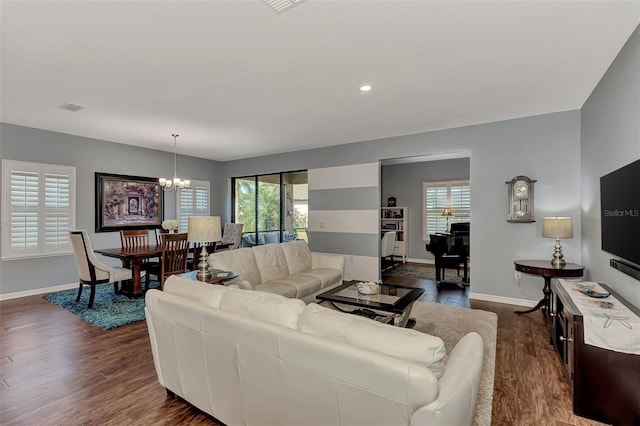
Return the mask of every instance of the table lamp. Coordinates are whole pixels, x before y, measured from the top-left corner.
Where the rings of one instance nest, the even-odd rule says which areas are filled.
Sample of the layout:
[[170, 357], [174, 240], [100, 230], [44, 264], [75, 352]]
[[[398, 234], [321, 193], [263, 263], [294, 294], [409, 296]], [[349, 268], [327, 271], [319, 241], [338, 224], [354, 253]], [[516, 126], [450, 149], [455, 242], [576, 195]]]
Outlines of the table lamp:
[[446, 232], [449, 232], [449, 223], [450, 217], [452, 217], [453, 216], [451, 208], [448, 208], [448, 207], [443, 210], [442, 216], [446, 216], [447, 224]]
[[[188, 238], [189, 242], [198, 243], [202, 243], [202, 249], [200, 255], [200, 261], [197, 266], [198, 270], [196, 276], [198, 280], [205, 281], [211, 277], [207, 261], [208, 253], [206, 249], [206, 244], [212, 242], [216, 242], [221, 240], [221, 221], [219, 216], [192, 216], [188, 218]], [[196, 259], [193, 260], [195, 265]]]
[[561, 268], [566, 265], [559, 240], [562, 238], [573, 238], [573, 226], [571, 217], [544, 217], [542, 225], [542, 236], [548, 238], [555, 238], [556, 240], [553, 257], [551, 263], [556, 268]]

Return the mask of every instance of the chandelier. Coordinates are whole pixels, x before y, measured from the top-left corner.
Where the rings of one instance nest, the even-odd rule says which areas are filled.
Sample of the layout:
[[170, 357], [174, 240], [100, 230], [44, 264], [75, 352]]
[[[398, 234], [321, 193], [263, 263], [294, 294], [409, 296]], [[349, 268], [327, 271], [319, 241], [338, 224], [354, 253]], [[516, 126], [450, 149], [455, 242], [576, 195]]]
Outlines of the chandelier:
[[187, 188], [191, 187], [190, 186], [190, 180], [183, 180], [177, 177], [177, 140], [178, 134], [171, 134], [174, 138], [174, 174], [172, 179], [163, 177], [159, 178], [159, 183], [163, 190], [169, 191]]

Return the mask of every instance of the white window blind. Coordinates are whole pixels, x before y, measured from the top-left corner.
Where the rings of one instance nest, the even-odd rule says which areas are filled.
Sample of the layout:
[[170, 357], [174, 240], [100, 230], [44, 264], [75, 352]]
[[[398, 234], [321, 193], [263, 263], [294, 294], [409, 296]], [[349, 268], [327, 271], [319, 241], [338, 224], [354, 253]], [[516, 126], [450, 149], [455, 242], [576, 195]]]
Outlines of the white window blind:
[[179, 226], [179, 232], [188, 232], [188, 218], [191, 216], [210, 216], [210, 183], [206, 181], [193, 181], [192, 179], [190, 188], [178, 191], [177, 199], [177, 206]]
[[3, 219], [2, 258], [17, 258], [71, 253], [72, 249], [68, 237], [68, 230], [75, 227], [75, 167], [32, 163], [9, 160], [3, 160]]
[[471, 201], [469, 181], [449, 181], [445, 182], [423, 182], [423, 240], [429, 240], [429, 233], [447, 232], [447, 216], [442, 216], [443, 211], [447, 207], [451, 208], [453, 216], [450, 216], [448, 223], [467, 222], [470, 220]]

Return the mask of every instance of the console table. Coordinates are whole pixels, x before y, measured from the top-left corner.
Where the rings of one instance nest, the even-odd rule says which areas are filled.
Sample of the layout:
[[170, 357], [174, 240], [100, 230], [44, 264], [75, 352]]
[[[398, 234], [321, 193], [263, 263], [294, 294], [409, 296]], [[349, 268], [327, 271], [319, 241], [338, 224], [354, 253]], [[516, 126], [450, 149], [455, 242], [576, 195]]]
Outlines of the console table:
[[526, 314], [542, 308], [549, 312], [549, 307], [550, 283], [552, 278], [563, 277], [579, 277], [583, 276], [584, 266], [572, 263], [567, 263], [563, 268], [557, 268], [552, 265], [551, 261], [535, 260], [514, 260], [515, 270], [517, 271], [544, 277], [544, 284], [543, 291], [544, 297], [538, 302], [536, 306], [531, 309], [523, 311], [513, 311], [518, 314]]
[[[615, 351], [591, 345], [585, 343], [585, 319], [590, 318], [579, 310], [559, 280], [553, 279], [551, 283], [550, 310], [550, 340], [559, 355], [566, 376], [569, 381], [573, 397], [573, 411], [577, 415], [615, 425], [640, 425], [640, 355]], [[640, 316], [640, 310], [632, 305], [605, 285], [598, 284], [604, 289], [635, 314]]]

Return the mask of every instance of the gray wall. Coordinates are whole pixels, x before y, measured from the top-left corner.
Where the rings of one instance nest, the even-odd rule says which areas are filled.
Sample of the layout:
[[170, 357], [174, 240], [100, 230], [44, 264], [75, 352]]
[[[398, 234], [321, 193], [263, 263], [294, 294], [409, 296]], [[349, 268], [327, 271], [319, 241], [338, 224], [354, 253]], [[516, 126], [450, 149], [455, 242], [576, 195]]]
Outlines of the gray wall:
[[[583, 221], [581, 231], [583, 238], [582, 255], [584, 264], [589, 266], [589, 279], [596, 281], [606, 283], [635, 305], [640, 307], [640, 282], [610, 267], [608, 262], [613, 256], [601, 250], [600, 203], [599, 178], [606, 174], [640, 158], [640, 30], [637, 28], [584, 105], [581, 112], [581, 129], [582, 139], [581, 150], [582, 210]], [[636, 181], [634, 191], [640, 191], [640, 184]]]
[[[538, 180], [535, 191], [536, 203], [535, 217], [554, 215], [573, 216], [576, 229], [580, 229], [580, 112], [576, 110], [472, 126], [369, 141], [312, 150], [295, 152], [223, 163], [223, 174], [229, 177], [251, 174], [374, 162], [385, 159], [463, 151], [469, 151], [474, 230], [471, 235], [471, 255], [474, 264], [472, 292], [514, 299], [540, 300], [542, 293], [543, 278], [525, 275], [518, 285], [514, 280], [513, 259], [552, 259], [554, 241], [541, 237], [541, 221], [529, 224], [506, 223], [507, 214], [506, 181], [521, 174]], [[580, 263], [580, 235], [576, 232], [576, 238], [562, 241], [567, 261]], [[223, 189], [228, 204], [228, 182]]]
[[406, 232], [408, 244], [408, 258], [416, 260], [433, 260], [433, 255], [425, 250], [425, 241], [422, 236], [422, 216], [423, 212], [422, 187], [423, 182], [430, 182], [456, 180], [468, 180], [470, 176], [470, 158], [459, 158], [455, 159], [409, 163], [405, 164], [382, 165], [382, 201], [385, 206], [387, 198], [394, 195], [397, 199], [397, 206], [408, 207], [409, 226]]
[[[2, 158], [22, 161], [75, 166], [77, 194], [76, 209], [76, 228], [88, 230], [94, 248], [116, 247], [120, 245], [119, 234], [115, 232], [95, 234], [95, 194], [94, 172], [100, 172], [153, 177], [173, 175], [173, 154], [126, 145], [8, 124], [0, 122], [0, 141]], [[0, 294], [12, 293], [77, 282], [78, 276], [73, 256], [52, 256], [20, 260], [0, 261]], [[192, 179], [212, 181], [212, 200], [220, 199], [221, 195], [215, 185], [217, 162], [182, 156], [178, 156], [178, 175]], [[176, 218], [175, 193], [165, 193], [165, 218]], [[222, 214], [222, 208], [218, 203], [212, 203], [212, 214]], [[116, 264], [112, 261], [107, 263]]]

